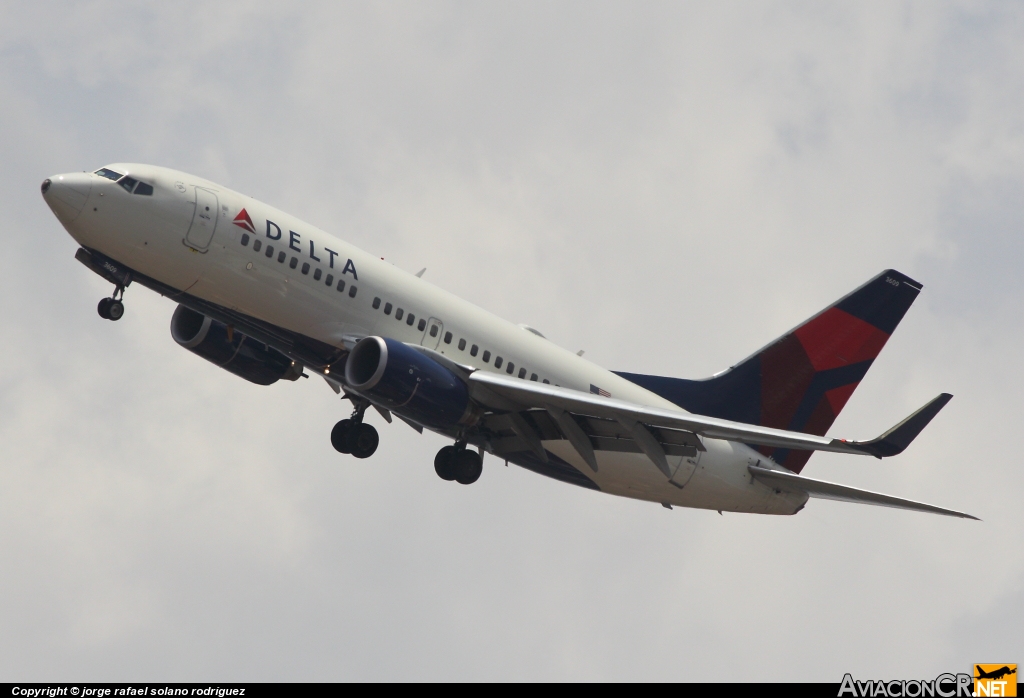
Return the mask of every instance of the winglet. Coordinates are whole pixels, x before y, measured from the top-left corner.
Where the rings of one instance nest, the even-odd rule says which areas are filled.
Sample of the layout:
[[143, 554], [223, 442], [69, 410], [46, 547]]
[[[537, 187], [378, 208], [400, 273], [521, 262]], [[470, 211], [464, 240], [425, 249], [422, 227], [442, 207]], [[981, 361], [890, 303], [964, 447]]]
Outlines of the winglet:
[[951, 394], [943, 393], [879, 437], [873, 440], [851, 444], [856, 449], [879, 458], [897, 455], [906, 449], [910, 444], [938, 413], [952, 398]]

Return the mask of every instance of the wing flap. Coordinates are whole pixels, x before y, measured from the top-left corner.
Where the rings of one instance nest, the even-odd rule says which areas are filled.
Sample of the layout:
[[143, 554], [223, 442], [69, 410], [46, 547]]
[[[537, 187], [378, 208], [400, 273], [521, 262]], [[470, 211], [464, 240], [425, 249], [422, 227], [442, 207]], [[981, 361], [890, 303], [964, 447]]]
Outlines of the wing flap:
[[972, 515], [919, 502], [824, 481], [817, 480], [790, 473], [754, 466], [747, 466], [750, 473], [759, 481], [769, 486], [780, 490], [792, 492], [804, 492], [810, 497], [925, 512], [966, 519], [979, 520]]
[[906, 420], [875, 440], [863, 442], [841, 440], [686, 413], [681, 411], [647, 406], [560, 387], [507, 377], [478, 369], [468, 376], [471, 395], [485, 405], [495, 396], [504, 404], [493, 404], [496, 409], [508, 409], [511, 404], [520, 410], [558, 408], [584, 417], [595, 417], [619, 423], [637, 422], [647, 426], [679, 430], [706, 437], [757, 445], [806, 450], [815, 450], [882, 457], [901, 452], [949, 399], [944, 393]]

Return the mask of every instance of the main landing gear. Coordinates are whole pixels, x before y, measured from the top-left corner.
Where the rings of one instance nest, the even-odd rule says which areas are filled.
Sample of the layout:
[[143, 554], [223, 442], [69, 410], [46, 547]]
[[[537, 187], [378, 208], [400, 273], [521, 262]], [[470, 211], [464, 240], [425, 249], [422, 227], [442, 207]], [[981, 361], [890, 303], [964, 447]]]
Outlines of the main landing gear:
[[449, 481], [453, 480], [465, 485], [475, 483], [482, 473], [482, 456], [474, 451], [467, 450], [465, 442], [457, 442], [452, 446], [445, 446], [438, 451], [434, 462], [436, 474], [443, 479]]
[[123, 303], [123, 297], [125, 288], [118, 285], [110, 298], [101, 299], [97, 307], [97, 311], [100, 317], [107, 320], [116, 321], [122, 318], [125, 311]]
[[362, 459], [370, 457], [377, 449], [379, 442], [379, 436], [377, 430], [371, 425], [363, 422], [363, 416], [367, 405], [356, 406], [351, 418], [339, 421], [334, 427], [331, 434], [331, 443], [338, 452], [352, 455], [357, 458]]

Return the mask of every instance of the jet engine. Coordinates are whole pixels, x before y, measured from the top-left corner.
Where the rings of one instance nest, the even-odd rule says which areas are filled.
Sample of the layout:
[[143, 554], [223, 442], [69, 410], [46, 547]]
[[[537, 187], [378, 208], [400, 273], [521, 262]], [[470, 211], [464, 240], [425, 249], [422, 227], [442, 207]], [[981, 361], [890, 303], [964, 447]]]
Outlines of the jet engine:
[[413, 348], [395, 340], [372, 336], [360, 340], [351, 351], [345, 364], [345, 380], [350, 387], [378, 403], [423, 425], [437, 427], [450, 427], [467, 421], [470, 415], [470, 404], [467, 386], [461, 378], [440, 363]]
[[255, 384], [270, 385], [281, 379], [295, 380], [302, 375], [302, 367], [280, 352], [239, 332], [230, 330], [227, 325], [179, 304], [171, 319], [171, 333], [174, 340], [181, 346], [209, 361]]

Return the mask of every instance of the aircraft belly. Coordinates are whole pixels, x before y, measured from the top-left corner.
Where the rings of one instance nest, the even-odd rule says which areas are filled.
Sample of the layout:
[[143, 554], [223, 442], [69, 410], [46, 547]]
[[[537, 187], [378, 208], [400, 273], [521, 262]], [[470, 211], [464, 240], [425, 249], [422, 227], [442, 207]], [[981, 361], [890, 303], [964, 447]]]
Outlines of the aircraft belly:
[[806, 496], [794, 496], [788, 493], [775, 491], [752, 477], [746, 467], [758, 461], [758, 454], [747, 446], [734, 442], [708, 439], [704, 442], [707, 448], [688, 487], [701, 500], [700, 507], [725, 511], [771, 514], [793, 514], [800, 510], [806, 501]]
[[802, 507], [807, 498], [785, 493], [778, 493], [754, 479], [746, 468], [753, 452], [741, 445], [709, 439], [705, 443], [707, 450], [698, 458], [670, 457], [670, 468], [674, 469], [672, 480], [667, 479], [644, 454], [603, 451], [596, 452], [598, 472], [594, 473], [566, 440], [543, 441], [545, 449], [573, 466], [596, 483], [601, 491], [619, 496], [685, 507], [736, 512], [774, 514], [793, 514]]

